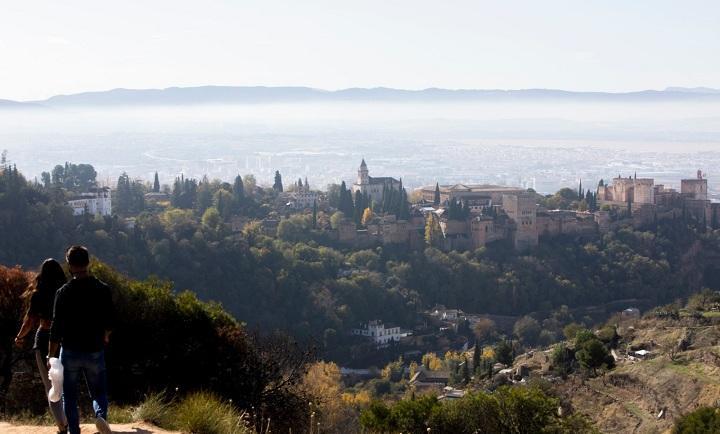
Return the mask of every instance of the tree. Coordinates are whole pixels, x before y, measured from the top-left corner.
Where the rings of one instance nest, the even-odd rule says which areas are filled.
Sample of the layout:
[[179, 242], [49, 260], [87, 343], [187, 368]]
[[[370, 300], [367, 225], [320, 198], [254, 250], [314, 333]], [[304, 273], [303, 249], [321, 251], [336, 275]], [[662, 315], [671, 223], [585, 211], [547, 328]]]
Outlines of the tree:
[[489, 318], [480, 318], [473, 327], [473, 331], [477, 341], [481, 343], [487, 342], [490, 338], [496, 331], [496, 325], [494, 321]]
[[368, 207], [364, 209], [362, 216], [361, 222], [362, 226], [366, 226], [372, 219], [373, 217], [373, 213], [370, 207]]
[[582, 181], [581, 178], [579, 182], [578, 193], [578, 201], [579, 201], [583, 200], [585, 196], [582, 185]]
[[219, 212], [217, 208], [213, 207], [209, 207], [204, 211], [202, 218], [202, 223], [204, 227], [214, 230], [217, 230], [220, 226], [221, 221], [221, 217]]
[[495, 357], [497, 361], [506, 365], [512, 365], [513, 361], [513, 350], [511, 345], [506, 340], [502, 340], [497, 343], [494, 349], [495, 353]]
[[153, 192], [160, 192], [160, 184], [158, 172], [155, 172], [154, 177], [153, 188]]
[[234, 180], [232, 189], [234, 208], [236, 212], [240, 211], [245, 199], [244, 183], [241, 176], [237, 175]]
[[573, 357], [571, 352], [565, 345], [564, 343], [560, 343], [553, 349], [551, 357], [553, 369], [557, 374], [561, 375], [565, 375], [571, 372], [572, 368]]
[[49, 172], [42, 172], [41, 177], [42, 182], [44, 187], [48, 189], [51, 185], [51, 176]]
[[676, 422], [671, 433], [675, 434], [708, 434], [720, 432], [720, 409], [709, 407], [703, 407], [694, 411], [679, 418]]
[[425, 368], [432, 371], [440, 370], [443, 365], [442, 360], [434, 353], [427, 353], [422, 356], [422, 363]]
[[278, 192], [283, 192], [283, 188], [282, 179], [280, 172], [276, 170], [274, 180], [273, 189]]
[[124, 171], [120, 176], [117, 181], [115, 193], [115, 204], [116, 212], [121, 214], [125, 214], [130, 212], [131, 204], [132, 200], [129, 176]]
[[440, 204], [441, 198], [440, 192], [439, 183], [436, 182], [436, 185], [434, 193], [433, 203], [436, 207], [437, 206]]
[[612, 364], [608, 364], [608, 356], [611, 360], [612, 358], [604, 344], [597, 339], [593, 338], [586, 341], [579, 348], [576, 348], [575, 357], [579, 364], [584, 368], [593, 371], [593, 375], [597, 373], [597, 369], [607, 363], [610, 368]]
[[312, 214], [312, 227], [313, 229], [317, 229], [317, 223], [318, 211], [317, 202], [316, 199], [313, 203]]
[[528, 346], [532, 346], [536, 344], [541, 330], [540, 324], [533, 318], [529, 316], [524, 316], [515, 323], [513, 329], [514, 334], [518, 337], [523, 344]]
[[254, 196], [257, 188], [257, 182], [255, 176], [251, 174], [246, 174], [243, 178], [243, 184], [244, 188], [243, 189], [245, 196], [250, 197]]
[[461, 365], [462, 367], [462, 373], [461, 371], [462, 379], [464, 384], [469, 384], [471, 379], [471, 378], [468, 360], [465, 356], [464, 359]]
[[339, 211], [333, 214], [330, 219], [331, 226], [334, 230], [338, 228], [341, 221], [345, 218], [345, 214], [343, 212]]
[[233, 204], [234, 198], [233, 194], [224, 189], [218, 189], [213, 196], [213, 205], [218, 211], [220, 215], [223, 220], [228, 220], [232, 214], [233, 210]]
[[357, 421], [357, 417], [354, 410], [342, 399], [342, 385], [340, 369], [336, 363], [320, 361], [311, 364], [303, 377], [301, 388], [314, 399], [312, 400], [317, 404], [314, 408], [316, 413], [314, 420], [319, 421], [326, 432], [348, 432]]
[[430, 247], [438, 247], [440, 244], [443, 237], [439, 222], [437, 216], [433, 213], [428, 213], [426, 217], [425, 234], [425, 240], [426, 244]]
[[480, 369], [482, 354], [482, 349], [476, 340], [476, 343], [473, 352], [473, 357], [472, 361], [473, 367], [473, 372], [478, 373], [479, 367]]

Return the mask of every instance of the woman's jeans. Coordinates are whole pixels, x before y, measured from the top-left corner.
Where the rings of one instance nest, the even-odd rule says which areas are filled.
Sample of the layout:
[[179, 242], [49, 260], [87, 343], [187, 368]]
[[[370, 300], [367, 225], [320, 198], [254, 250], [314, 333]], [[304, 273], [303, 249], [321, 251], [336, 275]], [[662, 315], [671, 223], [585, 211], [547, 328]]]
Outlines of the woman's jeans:
[[104, 351], [90, 353], [61, 349], [60, 358], [64, 368], [64, 375], [63, 398], [65, 411], [68, 421], [70, 434], [80, 434], [78, 406], [78, 383], [83, 372], [89, 391], [96, 417], [101, 417], [107, 421], [108, 406], [106, 373]]
[[[47, 353], [40, 350], [35, 350], [36, 361], [40, 376], [44, 386], [46, 399], [47, 399], [51, 384], [51, 383], [48, 377], [48, 373], [45, 355]], [[62, 401], [53, 402], [48, 399], [50, 412], [57, 425], [61, 429], [67, 425], [67, 420], [63, 409], [63, 405]]]

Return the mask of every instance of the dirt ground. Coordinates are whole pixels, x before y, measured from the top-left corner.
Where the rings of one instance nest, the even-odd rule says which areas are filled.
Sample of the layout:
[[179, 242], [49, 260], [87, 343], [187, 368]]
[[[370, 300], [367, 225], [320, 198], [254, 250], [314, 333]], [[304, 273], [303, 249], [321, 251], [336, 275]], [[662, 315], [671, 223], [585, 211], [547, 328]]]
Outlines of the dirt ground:
[[[112, 432], [116, 434], [181, 434], [176, 431], [168, 431], [143, 423], [132, 423], [128, 424], [111, 424]], [[0, 422], [0, 434], [56, 434], [56, 428], [51, 426], [37, 426], [15, 425], [5, 422]], [[84, 434], [93, 434], [98, 432], [93, 424], [83, 424], [80, 431]]]

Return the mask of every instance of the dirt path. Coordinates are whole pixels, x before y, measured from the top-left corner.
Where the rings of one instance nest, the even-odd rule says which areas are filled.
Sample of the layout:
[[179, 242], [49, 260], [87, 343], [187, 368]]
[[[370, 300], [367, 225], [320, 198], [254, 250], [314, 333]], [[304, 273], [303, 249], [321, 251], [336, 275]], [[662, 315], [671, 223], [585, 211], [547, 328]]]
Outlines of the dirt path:
[[[128, 424], [111, 424], [113, 434], [181, 434], [178, 432], [164, 430], [145, 423], [132, 423]], [[0, 434], [56, 434], [56, 428], [49, 426], [37, 426], [15, 425], [5, 422], [0, 422]], [[82, 434], [93, 434], [98, 432], [95, 426], [91, 424], [83, 424], [81, 427]]]

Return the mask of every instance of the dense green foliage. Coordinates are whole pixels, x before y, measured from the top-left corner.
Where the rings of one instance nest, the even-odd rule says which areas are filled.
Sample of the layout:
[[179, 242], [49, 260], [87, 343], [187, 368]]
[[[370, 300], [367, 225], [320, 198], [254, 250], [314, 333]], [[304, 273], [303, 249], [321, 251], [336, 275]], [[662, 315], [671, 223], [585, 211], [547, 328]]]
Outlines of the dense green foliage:
[[[720, 232], [703, 232], [682, 221], [665, 222], [643, 230], [623, 228], [591, 241], [565, 237], [543, 240], [536, 250], [520, 256], [502, 241], [476, 251], [444, 252], [433, 247], [413, 252], [404, 246], [389, 245], [358, 251], [339, 247], [324, 231], [314, 228], [310, 215], [295, 215], [282, 221], [276, 238], [265, 236], [257, 224], [249, 224], [242, 233], [231, 233], [228, 218], [233, 215], [264, 216], [276, 194], [273, 190], [256, 188], [252, 176], [238, 179], [232, 184], [217, 181], [178, 179], [171, 198], [174, 207], [140, 214], [131, 230], [118, 218], [74, 217], [64, 203], [67, 193], [64, 189], [30, 184], [16, 170], [6, 169], [0, 176], [0, 263], [34, 266], [47, 256], [60, 257], [68, 244], [83, 243], [100, 259], [136, 278], [155, 276], [173, 281], [176, 288], [192, 288], [201, 299], [218, 301], [237, 318], [254, 327], [290, 329], [298, 336], [313, 336], [329, 348], [337, 345], [343, 333], [363, 321], [378, 319], [408, 327], [420, 322], [418, 313], [438, 303], [470, 312], [518, 315], [565, 305], [574, 306], [593, 305], [621, 299], [645, 299], [659, 305], [703, 288], [720, 289]], [[526, 343], [551, 341], [530, 322], [520, 330]], [[335, 200], [343, 200], [339, 189]]]
[[703, 407], [678, 419], [673, 429], [673, 434], [708, 434], [720, 432], [720, 410], [717, 408]]
[[[299, 387], [311, 355], [283, 335], [259, 336], [247, 334], [243, 326], [217, 304], [200, 302], [189, 290], [175, 295], [169, 283], [153, 279], [142, 281], [128, 280], [101, 263], [92, 263], [91, 272], [111, 286], [117, 315], [117, 322], [106, 352], [110, 396], [114, 403], [136, 403], [148, 392], [168, 390], [179, 398], [192, 391], [209, 390], [231, 400], [239, 408], [259, 411], [279, 422], [305, 421], [307, 396]], [[23, 310], [22, 292], [29, 286], [32, 276], [17, 269], [10, 269], [0, 266], [0, 282], [5, 289], [1, 295], [0, 317], [8, 322], [0, 338], [0, 366], [6, 366], [9, 372], [1, 373], [3, 389], [10, 385], [13, 367], [9, 361], [34, 360], [29, 353], [18, 353], [12, 346], [13, 335], [19, 328]], [[42, 409], [43, 394], [37, 393], [24, 402], [13, 403], [32, 408], [31, 398], [37, 398]]]
[[519, 433], [589, 433], [596, 432], [584, 417], [576, 416], [563, 418], [558, 416], [557, 410], [560, 403], [558, 399], [548, 396], [537, 387], [511, 387], [503, 386], [491, 393], [480, 392], [470, 393], [462, 398], [443, 403], [433, 396], [427, 396], [403, 400], [389, 406], [381, 402], [374, 402], [361, 414], [360, 421], [363, 427], [372, 432], [381, 433], [397, 432], [424, 433], [429, 428], [431, 433], [486, 433], [490, 434]]

